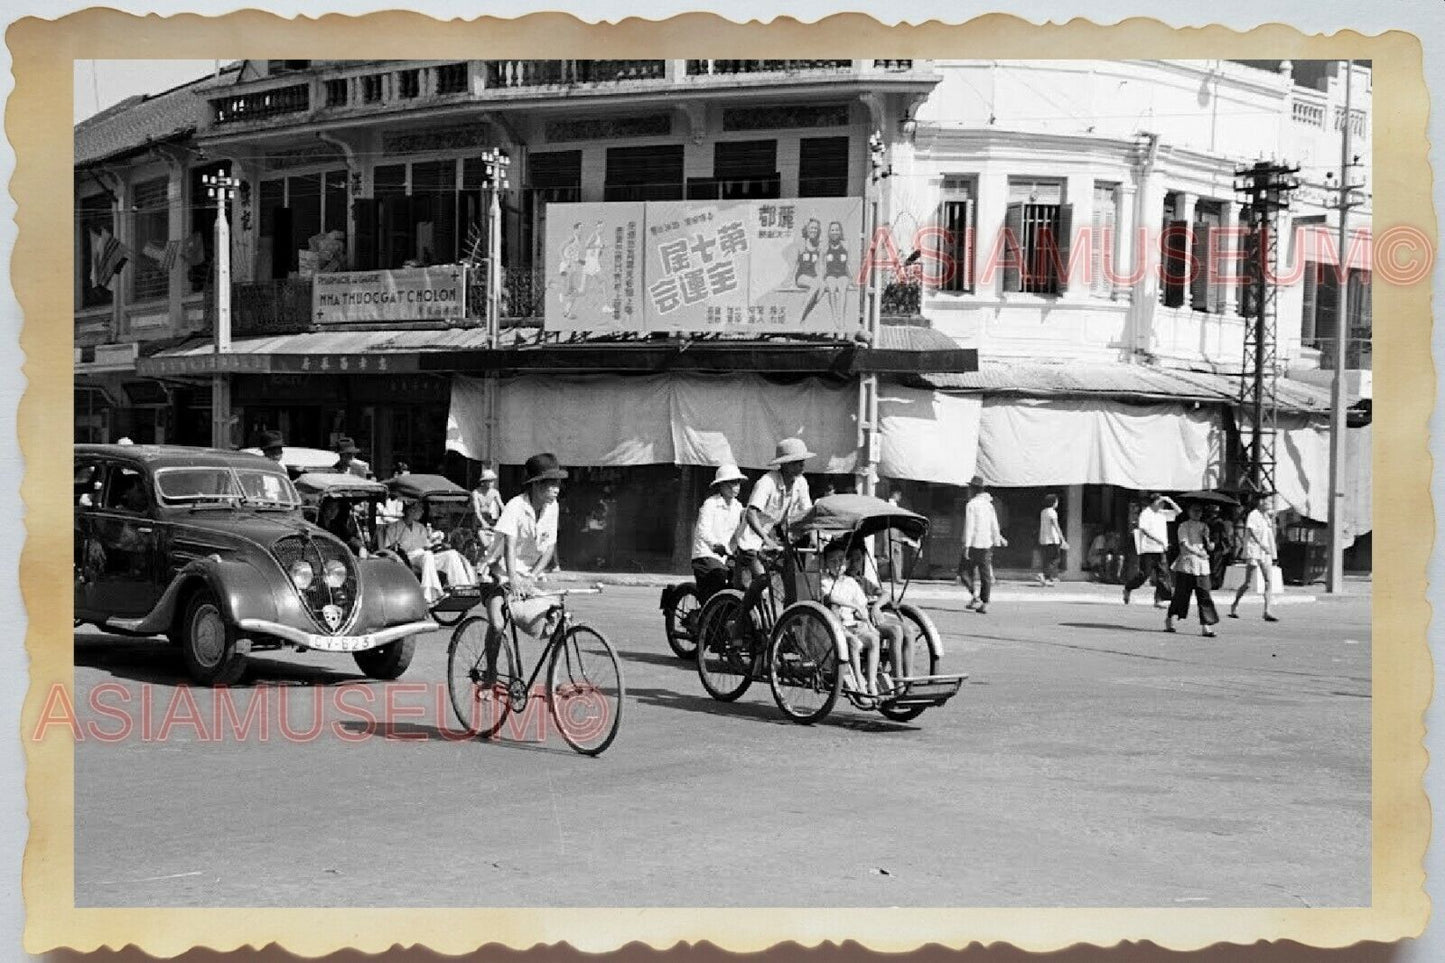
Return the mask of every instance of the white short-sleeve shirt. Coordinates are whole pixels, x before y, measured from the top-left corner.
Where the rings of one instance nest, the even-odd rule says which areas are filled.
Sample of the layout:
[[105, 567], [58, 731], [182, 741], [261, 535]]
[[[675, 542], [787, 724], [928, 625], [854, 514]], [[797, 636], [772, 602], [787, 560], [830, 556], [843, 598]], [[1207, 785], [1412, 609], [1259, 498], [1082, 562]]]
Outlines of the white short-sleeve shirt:
[[518, 575], [531, 575], [534, 567], [546, 552], [557, 544], [558, 508], [556, 501], [545, 506], [540, 517], [536, 513], [527, 494], [523, 492], [507, 502], [493, 531], [511, 537], [514, 544]]
[[742, 502], [735, 498], [729, 503], [719, 494], [713, 494], [706, 499], [700, 508], [694, 531], [692, 558], [720, 558], [711, 546], [716, 545], [728, 546], [738, 529], [743, 510]]
[[[748, 508], [758, 508], [763, 517], [763, 526], [766, 531], [784, 520], [793, 522], [802, 517], [813, 505], [806, 477], [799, 475], [790, 488], [786, 488], [780, 471], [775, 469], [767, 473], [755, 484], [748, 502]], [[734, 548], [746, 551], [756, 551], [762, 547], [762, 540], [745, 521], [738, 530]]]

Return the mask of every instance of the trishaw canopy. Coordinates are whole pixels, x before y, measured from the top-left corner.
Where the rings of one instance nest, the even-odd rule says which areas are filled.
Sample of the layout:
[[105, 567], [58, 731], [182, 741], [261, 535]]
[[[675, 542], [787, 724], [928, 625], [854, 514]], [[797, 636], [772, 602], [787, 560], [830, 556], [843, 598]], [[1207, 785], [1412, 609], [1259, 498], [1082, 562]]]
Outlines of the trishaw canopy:
[[403, 498], [425, 499], [437, 497], [446, 498], [464, 498], [468, 496], [467, 490], [449, 479], [441, 475], [412, 473], [388, 479], [385, 484], [396, 495]]
[[320, 472], [309, 472], [299, 476], [294, 483], [299, 492], [304, 496], [348, 498], [384, 499], [388, 493], [387, 487], [379, 482], [344, 473]]
[[848, 531], [861, 538], [889, 529], [896, 529], [909, 538], [921, 541], [929, 526], [928, 518], [876, 497], [858, 494], [838, 494], [819, 498], [808, 513], [790, 526], [794, 530], [827, 531]]
[[[319, 470], [324, 471], [335, 467], [339, 459], [337, 452], [329, 450], [285, 445], [282, 449], [280, 463], [294, 473]], [[359, 459], [353, 459], [353, 464], [357, 464], [363, 469], [370, 469], [368, 463]], [[262, 450], [258, 448], [241, 449], [248, 453], [263, 455]]]

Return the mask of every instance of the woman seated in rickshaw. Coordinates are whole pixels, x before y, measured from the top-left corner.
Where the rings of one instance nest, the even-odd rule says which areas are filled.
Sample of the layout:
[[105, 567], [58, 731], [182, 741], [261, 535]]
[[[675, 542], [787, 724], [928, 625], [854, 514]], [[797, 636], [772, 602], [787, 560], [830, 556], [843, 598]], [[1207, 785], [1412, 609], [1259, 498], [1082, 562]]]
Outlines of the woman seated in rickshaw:
[[358, 558], [365, 558], [368, 554], [367, 539], [357, 518], [350, 501], [342, 498], [323, 497], [318, 510], [317, 522], [319, 526], [345, 543]]
[[901, 620], [894, 612], [883, 610], [884, 592], [876, 562], [868, 551], [864, 540], [855, 538], [848, 548], [846, 573], [857, 581], [868, 603], [868, 617], [872, 626], [889, 648], [893, 675], [897, 678], [909, 678], [911, 671], [908, 648], [905, 644], [905, 631]]
[[445, 577], [447, 585], [452, 587], [476, 584], [476, 574], [467, 561], [457, 550], [444, 547], [445, 534], [433, 530], [423, 519], [423, 504], [419, 499], [403, 498], [403, 518], [383, 527], [378, 538], [378, 549], [394, 551], [409, 563], [420, 579], [426, 600], [431, 604], [446, 594], [441, 579]]
[[845, 571], [846, 561], [845, 536], [834, 540], [825, 546], [820, 584], [825, 604], [836, 614], [842, 624], [849, 651], [848, 669], [854, 680], [851, 686], [858, 692], [873, 696], [878, 695], [877, 676], [879, 657], [880, 634], [872, 623], [868, 599], [859, 581]]

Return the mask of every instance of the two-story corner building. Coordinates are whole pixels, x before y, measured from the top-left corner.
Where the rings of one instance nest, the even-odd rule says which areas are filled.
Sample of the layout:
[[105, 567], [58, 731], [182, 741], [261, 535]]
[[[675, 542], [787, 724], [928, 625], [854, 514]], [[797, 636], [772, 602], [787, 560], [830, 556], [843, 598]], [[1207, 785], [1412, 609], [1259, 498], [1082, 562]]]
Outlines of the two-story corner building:
[[[1325, 518], [1328, 481], [1325, 419], [1329, 371], [1343, 321], [1342, 284], [1348, 287], [1347, 350], [1351, 399], [1369, 398], [1370, 286], [1370, 68], [1355, 64], [1348, 121], [1343, 73], [1336, 62], [933, 61], [941, 81], [915, 113], [912, 132], [895, 143], [888, 215], [903, 251], [922, 249], [923, 312], [935, 329], [980, 352], [980, 372], [935, 382], [985, 393], [978, 441], [980, 473], [1008, 491], [1001, 500], [1012, 509], [1004, 560], [1026, 565], [1041, 496], [1065, 487], [1069, 542], [1083, 550], [1100, 532], [1125, 528], [1133, 490], [1235, 483], [1238, 469], [1236, 425], [1249, 297], [1243, 266], [1241, 167], [1265, 159], [1299, 166], [1299, 186], [1283, 216], [1276, 306], [1281, 428], [1277, 485], [1288, 504], [1310, 519]], [[1341, 137], [1348, 122], [1357, 163], [1351, 178], [1364, 184], [1363, 204], [1352, 211], [1343, 272], [1335, 240]], [[1350, 430], [1353, 488], [1348, 539], [1369, 532], [1368, 427]], [[1066, 239], [1055, 261], [1041, 247], [1049, 235]]]
[[[1327, 222], [1323, 173], [1337, 154], [1343, 87], [1324, 64], [660, 60], [403, 62], [245, 61], [188, 87], [119, 107], [77, 129], [77, 432], [202, 443], [210, 439], [209, 372], [231, 371], [237, 445], [272, 426], [295, 444], [322, 446], [350, 434], [385, 472], [397, 461], [467, 475], [458, 451], [478, 458], [480, 423], [493, 457], [505, 466], [558, 436], [575, 449], [577, 525], [591, 500], [617, 500], [619, 551], [635, 559], [678, 557], [706, 477], [677, 452], [699, 427], [678, 421], [735, 413], [755, 467], [772, 434], [801, 433], [829, 456], [815, 467], [839, 475], [859, 468], [857, 377], [871, 370], [884, 376], [881, 471], [936, 522], [928, 557], [945, 570], [955, 558], [962, 483], [976, 471], [997, 487], [1012, 543], [1005, 564], [1028, 565], [1040, 496], [1059, 491], [1071, 544], [1126, 525], [1131, 492], [1229, 483], [1237, 469], [1235, 406], [1243, 334], [1238, 285], [1160, 279], [1160, 231], [1169, 224], [1230, 226], [1240, 215], [1232, 177], [1237, 164], [1270, 155], [1305, 165], [1296, 219]], [[539, 334], [548, 279], [547, 218], [555, 204], [875, 198], [902, 254], [917, 250], [926, 283], [889, 286], [882, 337], [872, 348], [785, 338], [585, 337]], [[312, 314], [317, 275], [339, 271], [404, 272], [477, 261], [489, 244], [485, 154], [499, 149], [511, 160], [501, 219], [503, 353], [489, 352], [475, 272], [463, 282], [472, 302], [457, 317], [320, 324]], [[1280, 354], [1291, 370], [1278, 391], [1298, 445], [1317, 453], [1326, 390], [1294, 382], [1329, 352], [1340, 297], [1327, 272], [1286, 284], [1279, 297]], [[234, 350], [218, 362], [210, 346], [212, 206], [201, 202], [200, 176], [223, 169], [241, 181], [231, 208]], [[1013, 271], [990, 256], [1007, 232], [1029, 264], [1043, 228], [1068, 238], [1087, 226], [1099, 240], [1060, 273]], [[1304, 515], [1322, 518], [1321, 480], [1310, 465], [1279, 486]], [[1368, 165], [1368, 71], [1357, 67], [1351, 119]], [[1351, 324], [1368, 331], [1368, 255], [1351, 272]], [[106, 220], [128, 259], [108, 284], [92, 284], [117, 257], [102, 229]], [[672, 410], [658, 422], [631, 419], [655, 409], [663, 385]], [[960, 346], [983, 359], [975, 374], [957, 351]], [[739, 398], [759, 406], [749, 422]]]

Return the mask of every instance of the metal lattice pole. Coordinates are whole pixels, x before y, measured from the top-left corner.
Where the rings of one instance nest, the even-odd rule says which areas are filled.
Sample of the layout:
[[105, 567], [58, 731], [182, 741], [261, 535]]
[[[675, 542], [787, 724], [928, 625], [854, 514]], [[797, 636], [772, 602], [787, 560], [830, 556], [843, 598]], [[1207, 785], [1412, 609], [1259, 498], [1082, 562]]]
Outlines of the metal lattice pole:
[[1296, 189], [1298, 169], [1265, 162], [1235, 171], [1242, 183], [1236, 185], [1236, 191], [1246, 196], [1245, 214], [1247, 228], [1245, 269], [1247, 296], [1239, 401], [1240, 409], [1248, 414], [1248, 423], [1240, 425], [1245, 486], [1258, 494], [1275, 493], [1276, 443], [1278, 418], [1277, 389], [1278, 374], [1277, 307], [1279, 256], [1279, 214], [1289, 208], [1290, 195]]

